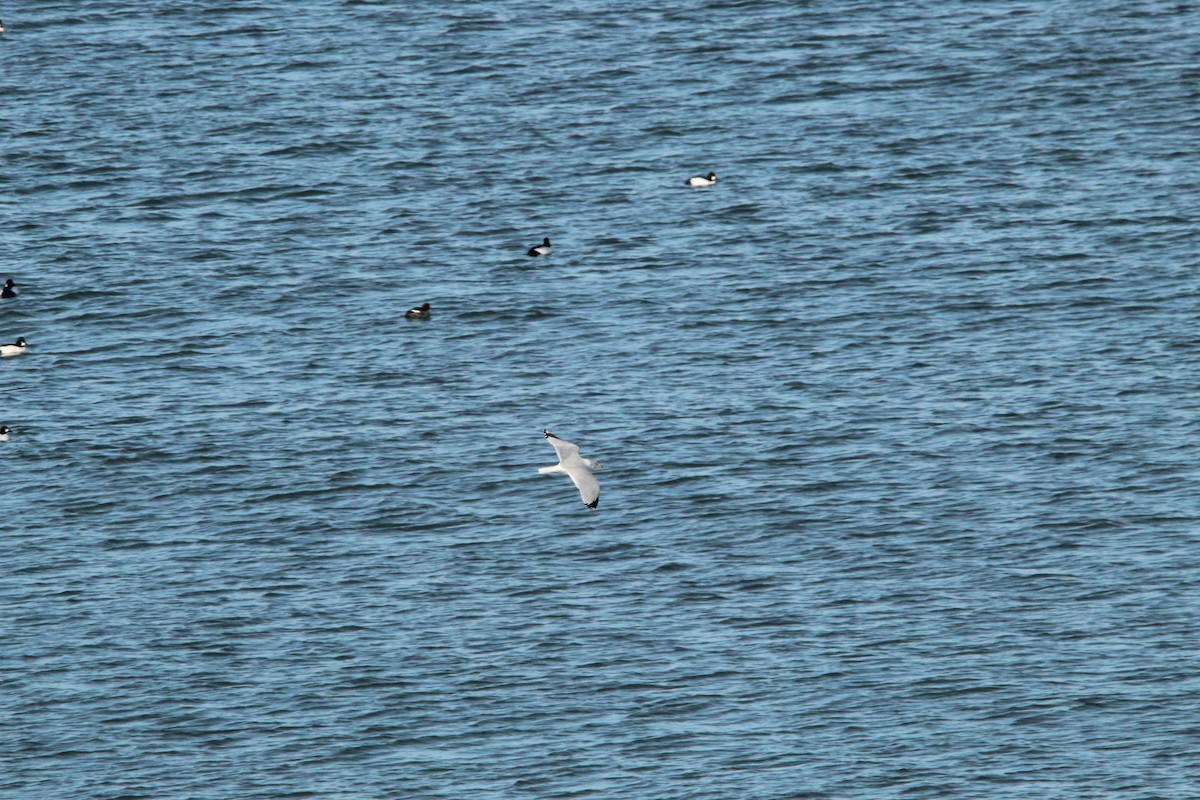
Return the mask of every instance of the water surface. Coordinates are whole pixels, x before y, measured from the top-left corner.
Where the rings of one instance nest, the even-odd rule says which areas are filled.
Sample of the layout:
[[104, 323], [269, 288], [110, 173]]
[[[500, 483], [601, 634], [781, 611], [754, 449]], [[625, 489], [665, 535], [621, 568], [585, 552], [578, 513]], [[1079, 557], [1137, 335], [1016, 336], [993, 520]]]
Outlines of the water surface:
[[[26, 800], [73, 798], [712, 798], [1194, 798], [1199, 770], [1197, 677], [1198, 286], [1200, 9], [1181, 2], [646, 3], [122, 2], [85, 0], [6, 9], [0, 48], [0, 237], [21, 296], [0, 306], [0, 341], [28, 338], [30, 351], [0, 364], [5, 492], [0, 590], [0, 797]], [[600, 509], [586, 510], [567, 479], [535, 473], [554, 460], [546, 427], [604, 463]], [[712, 169], [720, 183], [695, 191], [683, 179]], [[402, 312], [427, 300], [434, 319], [409, 323]], [[549, 258], [524, 256], [545, 235], [555, 243]]]

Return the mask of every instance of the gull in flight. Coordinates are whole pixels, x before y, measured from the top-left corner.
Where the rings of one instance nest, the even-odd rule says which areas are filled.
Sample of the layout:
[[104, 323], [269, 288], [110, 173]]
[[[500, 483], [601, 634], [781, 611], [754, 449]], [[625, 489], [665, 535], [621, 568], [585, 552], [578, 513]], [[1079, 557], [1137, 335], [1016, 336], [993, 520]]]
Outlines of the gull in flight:
[[539, 474], [553, 474], [560, 473], [568, 475], [579, 490], [583, 503], [590, 508], [597, 508], [599, 499], [599, 485], [591, 470], [603, 468], [601, 464], [592, 459], [581, 458], [578, 446], [558, 438], [547, 430], [543, 430], [543, 434], [556, 451], [560, 461], [557, 465], [539, 468]]

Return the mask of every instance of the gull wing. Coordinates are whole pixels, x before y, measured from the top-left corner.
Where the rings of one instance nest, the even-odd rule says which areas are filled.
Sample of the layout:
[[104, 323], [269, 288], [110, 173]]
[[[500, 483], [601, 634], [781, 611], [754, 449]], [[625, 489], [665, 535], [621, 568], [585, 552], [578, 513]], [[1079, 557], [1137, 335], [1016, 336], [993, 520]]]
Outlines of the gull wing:
[[547, 430], [543, 430], [543, 434], [554, 448], [559, 458], [560, 462], [565, 462], [572, 458], [579, 458], [579, 449], [577, 445], [567, 442], [556, 437]]
[[579, 491], [584, 504], [590, 508], [597, 508], [599, 498], [599, 484], [592, 471], [581, 459], [576, 458], [564, 465], [565, 470]]

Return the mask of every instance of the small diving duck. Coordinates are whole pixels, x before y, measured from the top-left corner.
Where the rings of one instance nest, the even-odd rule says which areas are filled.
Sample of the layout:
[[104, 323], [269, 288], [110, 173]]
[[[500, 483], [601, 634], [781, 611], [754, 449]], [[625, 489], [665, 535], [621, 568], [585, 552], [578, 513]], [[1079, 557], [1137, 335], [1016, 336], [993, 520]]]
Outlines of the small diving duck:
[[2, 20], [0, 20], [0, 34], [4, 33], [5, 31]]
[[15, 283], [12, 277], [8, 278], [0, 292], [0, 297], [5, 298], [13, 298], [17, 296], [17, 292], [15, 290]]
[[410, 319], [429, 319], [431, 315], [430, 313], [431, 309], [430, 303], [426, 302], [421, 305], [422, 306], [415, 307], [406, 312], [405, 318]]
[[0, 357], [16, 356], [24, 353], [28, 345], [23, 337], [19, 337], [14, 344], [8, 344], [0, 345]]
[[704, 187], [714, 185], [717, 181], [717, 177], [715, 173], [710, 171], [706, 176], [694, 176], [688, 179], [685, 183], [686, 185], [696, 187]]
[[8, 426], [0, 425], [0, 442], [4, 442], [9, 441], [9, 434], [11, 430]]
[[551, 244], [549, 238], [545, 237], [542, 244], [528, 249], [527, 256], [534, 257], [548, 255], [551, 251]]

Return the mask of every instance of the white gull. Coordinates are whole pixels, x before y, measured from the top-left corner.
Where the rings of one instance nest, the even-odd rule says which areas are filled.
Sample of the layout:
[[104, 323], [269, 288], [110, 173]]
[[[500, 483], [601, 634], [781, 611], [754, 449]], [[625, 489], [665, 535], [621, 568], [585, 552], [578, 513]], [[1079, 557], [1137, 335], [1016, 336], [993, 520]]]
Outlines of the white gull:
[[560, 461], [557, 465], [539, 468], [539, 474], [553, 474], [560, 473], [568, 475], [579, 490], [583, 503], [590, 508], [597, 508], [599, 497], [599, 485], [591, 470], [603, 468], [596, 460], [580, 458], [578, 446], [558, 438], [547, 430], [543, 430], [543, 434], [556, 451]]

